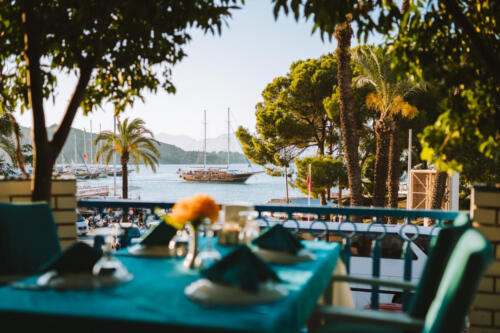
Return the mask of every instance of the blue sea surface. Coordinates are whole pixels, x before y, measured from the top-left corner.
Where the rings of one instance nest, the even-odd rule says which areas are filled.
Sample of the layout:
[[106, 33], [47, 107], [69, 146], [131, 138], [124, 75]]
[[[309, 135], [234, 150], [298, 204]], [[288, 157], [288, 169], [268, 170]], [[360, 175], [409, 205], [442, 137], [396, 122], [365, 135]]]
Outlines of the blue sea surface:
[[[193, 165], [169, 165], [160, 165], [156, 173], [149, 168], [141, 166], [139, 172], [134, 171], [129, 176], [129, 197], [150, 201], [156, 201], [175, 202], [182, 198], [189, 197], [196, 193], [203, 193], [211, 196], [220, 204], [241, 201], [257, 204], [267, 203], [271, 199], [283, 199], [285, 195], [285, 182], [284, 177], [272, 177], [264, 173], [253, 175], [244, 184], [204, 183], [190, 183], [183, 180], [176, 171]], [[79, 180], [77, 185], [104, 186], [113, 186], [113, 176], [105, 178], [85, 181]], [[246, 164], [231, 164], [230, 169], [245, 171], [263, 171], [263, 167]], [[298, 189], [289, 186], [289, 197], [305, 197]], [[116, 177], [116, 184], [121, 187], [122, 177]]]

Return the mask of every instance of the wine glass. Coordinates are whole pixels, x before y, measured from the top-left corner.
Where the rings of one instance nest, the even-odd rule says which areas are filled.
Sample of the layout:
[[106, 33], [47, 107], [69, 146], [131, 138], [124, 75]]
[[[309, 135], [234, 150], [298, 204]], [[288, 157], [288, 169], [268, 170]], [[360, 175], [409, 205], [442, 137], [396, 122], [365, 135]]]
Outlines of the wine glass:
[[242, 211], [238, 214], [243, 217], [244, 217], [245, 221], [244, 227], [242, 229], [239, 234], [239, 241], [244, 244], [250, 247], [251, 242], [260, 235], [260, 229], [259, 225], [255, 219], [258, 214], [254, 211]]
[[97, 277], [104, 278], [111, 278], [119, 282], [125, 282], [131, 280], [133, 276], [128, 271], [121, 261], [116, 258], [113, 254], [114, 245], [118, 235], [118, 229], [114, 224], [112, 227], [99, 229], [100, 230], [96, 233], [104, 237], [103, 254], [99, 260], [93, 266], [92, 274]]
[[217, 249], [216, 250], [213, 244], [213, 240], [215, 232], [209, 219], [205, 218], [202, 223], [202, 227], [205, 234], [205, 245], [202, 251], [198, 253], [195, 259], [195, 263], [194, 264], [196, 268], [204, 268], [209, 267], [213, 264], [221, 259], [221, 255]]

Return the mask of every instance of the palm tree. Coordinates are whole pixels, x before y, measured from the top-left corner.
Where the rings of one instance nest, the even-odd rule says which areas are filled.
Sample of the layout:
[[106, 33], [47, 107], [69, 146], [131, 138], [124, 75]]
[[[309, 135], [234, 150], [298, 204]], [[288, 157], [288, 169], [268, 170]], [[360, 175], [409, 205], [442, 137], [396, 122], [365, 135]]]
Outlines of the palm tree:
[[[392, 185], [394, 181], [398, 182], [396, 192], [399, 185], [399, 168], [394, 165], [395, 161], [399, 162], [400, 152], [398, 134], [399, 136], [398, 116], [413, 118], [419, 111], [403, 99], [420, 88], [410, 80], [398, 81], [391, 68], [390, 56], [386, 49], [371, 47], [358, 48], [354, 56], [354, 60], [360, 67], [363, 74], [355, 78], [356, 86], [371, 85], [375, 91], [369, 94], [366, 99], [367, 106], [379, 113], [379, 117], [374, 127], [377, 140], [376, 151], [374, 196], [373, 205], [378, 206], [385, 206], [385, 201], [387, 190], [387, 180]], [[392, 164], [389, 160], [390, 152], [396, 157], [390, 159]], [[391, 198], [393, 194], [395, 186], [391, 186]], [[392, 174], [388, 173], [390, 168]]]
[[352, 88], [352, 74], [350, 50], [351, 40], [353, 32], [349, 20], [348, 21], [336, 27], [334, 35], [338, 42], [338, 46], [336, 51], [338, 64], [338, 80], [340, 115], [341, 130], [343, 145], [345, 148], [345, 155], [350, 193], [351, 193], [351, 198], [350, 202], [351, 206], [362, 206], [363, 202], [361, 176], [361, 172], [358, 149], [359, 143], [359, 139], [357, 131], [356, 119], [354, 113], [354, 104]]
[[98, 150], [94, 161], [98, 162], [104, 156], [104, 162], [107, 166], [111, 158], [115, 152], [120, 155], [120, 159], [122, 168], [122, 198], [128, 198], [128, 170], [127, 165], [131, 159], [137, 169], [142, 160], [145, 166], [150, 166], [154, 173], [156, 171], [156, 167], [159, 163], [160, 153], [155, 145], [160, 143], [153, 138], [153, 133], [144, 126], [145, 124], [142, 119], [133, 119], [130, 123], [128, 118], [125, 118], [123, 122], [118, 121], [118, 133], [114, 134], [108, 131], [99, 133], [94, 142], [94, 147], [102, 140], [103, 144]]
[[[29, 174], [26, 172], [25, 165], [25, 159], [31, 160], [30, 152], [33, 150], [30, 144], [21, 144], [22, 133], [18, 124], [12, 113], [8, 111], [4, 115], [0, 116], [0, 149], [4, 150], [8, 155], [11, 161], [12, 167], [19, 168], [25, 178], [29, 178]], [[5, 110], [7, 105], [2, 105]]]

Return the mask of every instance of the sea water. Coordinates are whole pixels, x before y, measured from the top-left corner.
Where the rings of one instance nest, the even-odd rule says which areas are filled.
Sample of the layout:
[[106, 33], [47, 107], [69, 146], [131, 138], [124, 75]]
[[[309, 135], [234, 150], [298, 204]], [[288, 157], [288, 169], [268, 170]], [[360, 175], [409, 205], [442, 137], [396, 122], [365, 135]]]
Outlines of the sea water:
[[[273, 199], [283, 199], [285, 195], [285, 177], [272, 177], [263, 172], [252, 176], [244, 183], [240, 184], [220, 183], [192, 183], [184, 181], [177, 172], [181, 169], [190, 167], [190, 165], [167, 164], [159, 166], [155, 174], [150, 168], [141, 166], [138, 172], [134, 170], [129, 176], [129, 197], [149, 201], [175, 202], [182, 198], [189, 197], [196, 193], [204, 193], [214, 198], [216, 202], [221, 204], [240, 201], [248, 202], [256, 204], [264, 204]], [[109, 177], [92, 180], [79, 180], [77, 185], [104, 186], [113, 186], [113, 175]], [[263, 167], [246, 164], [231, 164], [230, 169], [245, 171], [263, 171]], [[289, 186], [289, 197], [302, 197], [306, 196], [297, 189]], [[116, 183], [121, 189], [122, 178], [117, 176]], [[117, 194], [122, 194], [120, 189]]]

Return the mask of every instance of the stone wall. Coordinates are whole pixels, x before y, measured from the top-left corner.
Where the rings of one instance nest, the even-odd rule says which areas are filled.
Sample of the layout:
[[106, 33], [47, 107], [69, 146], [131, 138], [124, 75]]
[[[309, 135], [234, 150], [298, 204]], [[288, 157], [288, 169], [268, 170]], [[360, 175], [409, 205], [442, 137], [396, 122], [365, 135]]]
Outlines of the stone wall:
[[[76, 191], [76, 179], [56, 179], [52, 181], [52, 196], [50, 204], [57, 227], [60, 243], [63, 249], [75, 242], [77, 238], [76, 229], [76, 199], [75, 195]], [[0, 201], [7, 202], [26, 202], [31, 200], [30, 180], [25, 180], [21, 179], [17, 180], [7, 179], [9, 180], [0, 180]]]
[[471, 324], [470, 333], [487, 333], [500, 332], [500, 188], [480, 186], [475, 186], [471, 194], [471, 216], [474, 222], [474, 226], [480, 230], [492, 243], [495, 255], [495, 260], [486, 273], [479, 286], [469, 317]]

